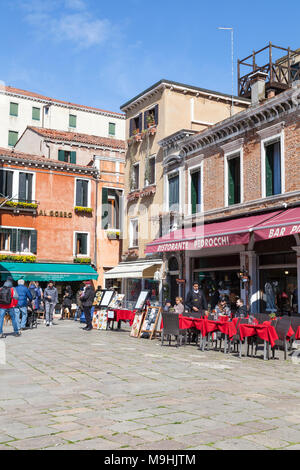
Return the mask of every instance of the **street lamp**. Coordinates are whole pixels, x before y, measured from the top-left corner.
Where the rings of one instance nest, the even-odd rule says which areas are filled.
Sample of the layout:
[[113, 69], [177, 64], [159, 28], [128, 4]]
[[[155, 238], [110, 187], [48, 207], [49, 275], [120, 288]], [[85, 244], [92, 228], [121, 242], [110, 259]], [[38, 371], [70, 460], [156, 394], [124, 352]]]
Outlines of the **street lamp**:
[[234, 29], [231, 27], [218, 27], [219, 30], [223, 30], [230, 31], [231, 33], [231, 46], [232, 64], [232, 99], [231, 112], [231, 116], [233, 116], [234, 112]]

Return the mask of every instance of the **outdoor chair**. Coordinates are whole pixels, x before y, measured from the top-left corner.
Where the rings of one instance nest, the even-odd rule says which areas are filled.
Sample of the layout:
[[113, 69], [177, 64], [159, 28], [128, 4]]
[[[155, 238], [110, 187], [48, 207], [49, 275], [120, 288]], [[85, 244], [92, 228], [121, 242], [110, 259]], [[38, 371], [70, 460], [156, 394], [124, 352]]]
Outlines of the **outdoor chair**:
[[162, 312], [163, 325], [163, 329], [161, 335], [161, 346], [163, 346], [165, 336], [167, 336], [169, 341], [169, 345], [171, 345], [172, 336], [174, 336], [176, 340], [176, 347], [178, 347], [180, 341], [180, 345], [182, 345], [182, 343], [183, 335], [186, 339], [186, 330], [180, 330], [179, 327], [179, 314], [173, 313]]
[[[291, 321], [291, 326], [295, 334], [296, 334], [298, 327], [300, 327], [300, 316], [296, 316], [294, 315], [290, 317]], [[292, 346], [293, 341], [295, 341], [295, 335], [293, 335], [290, 340], [290, 349]]]
[[231, 346], [233, 346], [233, 353], [237, 352], [241, 358], [242, 348], [242, 342], [240, 337], [239, 326], [242, 324], [248, 324], [248, 319], [243, 318], [239, 318], [236, 324], [236, 326], [237, 334], [233, 336], [232, 340], [229, 345], [229, 352], [231, 352]]
[[278, 336], [278, 340], [276, 340], [275, 344], [275, 348], [272, 348], [273, 356], [273, 360], [275, 357], [275, 349], [281, 347], [283, 347], [284, 351], [284, 360], [288, 359], [287, 358], [287, 354], [288, 344], [287, 339], [286, 337], [288, 332], [291, 325], [291, 317], [285, 316], [284, 317], [277, 320], [275, 329]]
[[265, 321], [269, 321], [270, 319], [269, 314], [261, 313], [257, 313], [259, 314], [255, 314], [254, 316], [257, 320], [259, 324], [261, 324], [265, 322]]

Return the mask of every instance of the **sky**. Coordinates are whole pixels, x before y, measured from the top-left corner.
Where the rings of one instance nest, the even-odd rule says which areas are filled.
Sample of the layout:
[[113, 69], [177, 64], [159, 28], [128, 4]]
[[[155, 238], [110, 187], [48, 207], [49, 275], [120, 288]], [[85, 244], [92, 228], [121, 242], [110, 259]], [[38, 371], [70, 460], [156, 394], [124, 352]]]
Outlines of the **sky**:
[[230, 31], [219, 31], [217, 27], [234, 27], [234, 91], [237, 95], [236, 62], [271, 42], [279, 46], [295, 49], [300, 47], [299, 26], [300, 0], [287, 0], [283, 3], [277, 0], [250, 0], [252, 2], [191, 0], [185, 2], [174, 0], [149, 1], [133, 0], [0, 0], [0, 83], [36, 92], [50, 97], [118, 112], [123, 104], [162, 78], [230, 94], [232, 88]]

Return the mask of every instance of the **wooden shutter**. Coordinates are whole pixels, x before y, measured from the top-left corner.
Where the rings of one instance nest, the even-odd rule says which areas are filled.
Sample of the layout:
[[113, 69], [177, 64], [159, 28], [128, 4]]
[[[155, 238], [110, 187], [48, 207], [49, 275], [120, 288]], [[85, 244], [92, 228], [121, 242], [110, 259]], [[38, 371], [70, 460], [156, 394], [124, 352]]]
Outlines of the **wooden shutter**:
[[31, 232], [30, 249], [32, 253], [36, 254], [37, 252], [37, 232], [36, 230], [32, 230]]
[[199, 176], [199, 172], [193, 172], [191, 176], [191, 198], [192, 214], [194, 214], [198, 212], [198, 207], [197, 209], [198, 203], [198, 188]]
[[16, 229], [11, 229], [11, 238], [10, 251], [15, 252], [13, 253], [17, 252], [17, 234], [18, 230]]
[[87, 241], [88, 237], [87, 234], [80, 234], [81, 242], [81, 253], [79, 254], [86, 255], [87, 255], [88, 251], [87, 250]]
[[276, 142], [273, 146], [273, 193], [274, 195], [281, 194], [281, 153], [280, 142]]
[[106, 230], [108, 227], [108, 188], [102, 188], [102, 229]]
[[231, 205], [235, 204], [235, 159], [232, 159], [228, 160], [228, 204]]
[[76, 164], [76, 153], [75, 151], [71, 151], [70, 154], [70, 163]]
[[10, 106], [10, 115], [13, 116], [17, 117], [18, 115], [18, 104], [16, 103], [12, 103], [11, 101]]
[[76, 180], [76, 206], [82, 206], [82, 181], [80, 180]]
[[266, 195], [267, 197], [273, 195], [273, 171], [274, 161], [273, 163], [274, 156], [273, 147], [274, 146], [270, 145], [265, 148], [266, 159], [266, 173], [265, 177], [266, 181]]
[[58, 153], [58, 160], [61, 161], [65, 161], [65, 151], [63, 150], [59, 150]]
[[147, 118], [149, 113], [147, 110], [144, 114], [144, 130], [146, 130], [148, 126]]
[[40, 121], [40, 108], [33, 107], [32, 110], [32, 120]]
[[18, 197], [19, 201], [26, 202], [26, 173], [20, 172], [19, 175], [19, 190]]
[[6, 197], [12, 197], [12, 189], [13, 173], [12, 171], [0, 170], [0, 194]]
[[18, 140], [18, 132], [13, 131], [9, 131], [9, 135], [8, 144], [9, 146], [14, 147]]
[[159, 105], [157, 105], [159, 104], [155, 105], [155, 115], [154, 113], [155, 121], [156, 125], [158, 125], [158, 121], [159, 115], [158, 117], [159, 111]]
[[139, 129], [139, 132], [143, 131], [142, 130], [142, 118], [143, 114], [141, 113], [140, 112], [139, 119], [139, 127], [138, 125]]
[[134, 120], [132, 119], [130, 119], [129, 126], [129, 136], [130, 138], [133, 134], [133, 124]]
[[175, 211], [179, 210], [179, 177], [178, 175], [169, 179], [169, 209]]

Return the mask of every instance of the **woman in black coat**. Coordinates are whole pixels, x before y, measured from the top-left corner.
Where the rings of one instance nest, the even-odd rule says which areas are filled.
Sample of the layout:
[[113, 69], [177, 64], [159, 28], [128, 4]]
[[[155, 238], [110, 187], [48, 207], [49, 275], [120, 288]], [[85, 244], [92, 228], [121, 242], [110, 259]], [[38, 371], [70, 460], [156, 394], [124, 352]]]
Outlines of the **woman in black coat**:
[[71, 312], [72, 300], [73, 295], [72, 290], [70, 285], [68, 285], [65, 290], [62, 303], [62, 312], [60, 320], [63, 320], [64, 318], [64, 313], [65, 309], [69, 309], [70, 313]]

